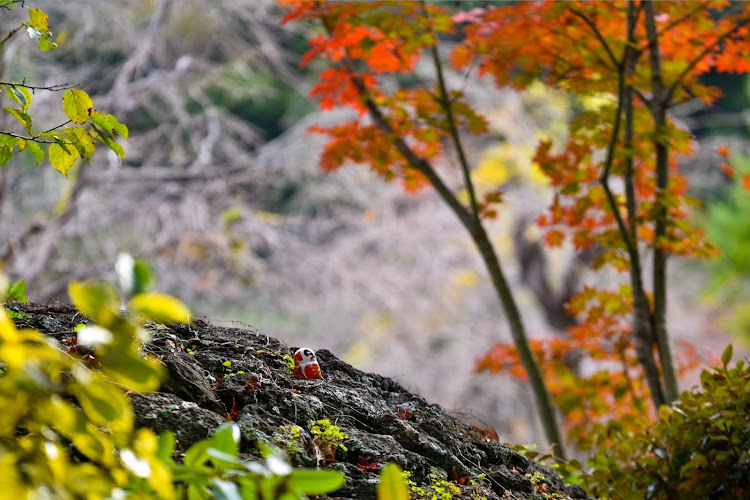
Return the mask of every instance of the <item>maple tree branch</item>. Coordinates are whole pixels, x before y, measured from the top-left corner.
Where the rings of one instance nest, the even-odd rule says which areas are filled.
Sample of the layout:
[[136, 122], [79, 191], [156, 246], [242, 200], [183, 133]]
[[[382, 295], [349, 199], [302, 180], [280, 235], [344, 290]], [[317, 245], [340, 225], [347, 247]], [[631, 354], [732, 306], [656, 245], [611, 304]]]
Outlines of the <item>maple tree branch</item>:
[[[369, 115], [378, 128], [386, 134], [393, 137], [394, 145], [399, 152], [404, 156], [411, 167], [423, 174], [438, 192], [441, 197], [459, 217], [465, 226], [471, 220], [469, 212], [458, 200], [427, 160], [415, 153], [402, 137], [398, 135], [381, 110], [371, 97], [364, 81], [352, 71], [351, 80], [363, 99]], [[346, 60], [347, 67], [352, 61]]]
[[[614, 160], [614, 153], [619, 134], [625, 94], [625, 67], [629, 53], [626, 49], [623, 61], [613, 59], [615, 67], [618, 68], [618, 103], [613, 122], [613, 128], [612, 135], [608, 144], [604, 168], [599, 180], [603, 188], [625, 246], [631, 261], [638, 260], [638, 254], [637, 247], [632, 236], [634, 234], [632, 226], [629, 231], [624, 222], [615, 198], [609, 186], [608, 181], [611, 170]], [[592, 27], [598, 34], [598, 31], [592, 23]], [[610, 56], [615, 57], [610, 50]], [[583, 15], [586, 20], [587, 16]], [[606, 45], [606, 42], [601, 42]]]
[[[704, 3], [696, 2], [697, 6], [695, 9], [675, 19], [668, 22], [662, 29], [657, 32], [657, 37], [660, 38], [670, 30], [678, 25], [684, 21], [690, 19], [698, 13], [699, 11], [708, 9], [708, 6]], [[649, 47], [647, 45], [638, 51], [640, 53], [644, 51]]]
[[716, 46], [725, 40], [739, 29], [750, 22], [750, 17], [747, 17], [734, 24], [732, 28], [721, 35], [711, 44], [706, 46], [683, 70], [672, 84], [667, 88], [667, 95], [670, 100], [675, 90], [681, 82], [695, 67], [703, 59], [716, 48]]
[[569, 11], [584, 21], [591, 29], [608, 55], [615, 68], [620, 68], [622, 63], [622, 62], [618, 60], [604, 37], [593, 21], [584, 13], [574, 8], [569, 7]]
[[[430, 51], [438, 82], [439, 94], [437, 97], [438, 102], [445, 112], [448, 124], [449, 133], [455, 148], [464, 179], [469, 198], [470, 211], [476, 223], [479, 223], [479, 216], [480, 212], [472, 179], [469, 165], [455, 120], [455, 116], [449, 99], [444, 76], [442, 64], [436, 43], [432, 43]], [[423, 0], [421, 4], [423, 15], [428, 16]], [[436, 34], [431, 30], [433, 36], [437, 39]]]
[[652, 346], [653, 331], [651, 327], [649, 302], [642, 285], [640, 257], [638, 251], [632, 154], [628, 156], [624, 178], [626, 195], [626, 206], [628, 217], [628, 225], [626, 226], [615, 198], [608, 185], [608, 180], [614, 159], [614, 153], [619, 135], [623, 111], [625, 115], [625, 147], [628, 152], [632, 150], [633, 134], [633, 107], [632, 86], [626, 83], [627, 78], [634, 69], [636, 54], [633, 48], [635, 21], [633, 3], [628, 3], [628, 41], [622, 61], [615, 61], [618, 72], [618, 102], [613, 124], [613, 130], [607, 149], [605, 164], [600, 180], [631, 263], [630, 278], [634, 304], [634, 310], [632, 330], [638, 359], [644, 371], [656, 408], [664, 402], [661, 380], [653, 357]]
[[[504, 274], [501, 263], [490, 238], [481, 222], [475, 205], [473, 213], [469, 212], [452, 191], [443, 181], [431, 163], [425, 158], [417, 154], [395, 130], [372, 97], [364, 81], [355, 70], [353, 60], [347, 53], [342, 60], [350, 75], [350, 81], [357, 90], [370, 117], [379, 129], [393, 139], [393, 145], [404, 157], [410, 166], [425, 176], [443, 200], [456, 215], [469, 233], [482, 258], [506, 316], [514, 343], [530, 382], [537, 406], [537, 410], [547, 439], [558, 457], [566, 459], [564, 444], [550, 395], [539, 366], [529, 343], [521, 315], [508, 282]], [[323, 25], [330, 35], [332, 31], [329, 20], [324, 18]], [[444, 104], [449, 104], [443, 82]], [[464, 165], [469, 164], [464, 157]], [[453, 114], [447, 109], [448, 115]]]
[[[695, 9], [667, 23], [662, 29], [657, 31], [657, 38], [661, 38], [670, 30], [684, 21], [689, 19], [696, 15], [701, 10], [707, 9], [706, 5], [702, 3], [696, 2], [697, 6]], [[639, 56], [649, 49], [649, 40], [647, 39], [644, 45], [636, 50], [636, 52]], [[638, 10], [636, 16], [640, 15], [640, 12], [643, 7], [643, 3], [638, 3]]]
[[621, 83], [618, 100], [618, 103], [613, 122], [613, 128], [612, 135], [608, 144], [604, 168], [600, 177], [599, 181], [603, 188], [620, 233], [623, 239], [628, 255], [632, 258], [633, 254], [637, 254], [637, 250], [634, 246], [629, 236], [629, 232], [622, 217], [616, 200], [609, 186], [608, 181], [614, 158], [614, 152], [620, 129], [620, 124], [622, 113], [623, 92]]

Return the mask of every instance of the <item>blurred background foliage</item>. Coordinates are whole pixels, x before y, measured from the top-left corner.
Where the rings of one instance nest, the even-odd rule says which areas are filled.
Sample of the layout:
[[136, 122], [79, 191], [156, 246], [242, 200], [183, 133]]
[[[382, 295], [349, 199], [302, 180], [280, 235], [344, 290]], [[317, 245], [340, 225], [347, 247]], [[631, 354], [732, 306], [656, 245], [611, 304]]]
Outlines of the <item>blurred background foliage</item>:
[[[342, 111], [319, 113], [306, 95], [319, 65], [300, 70], [298, 64], [312, 30], [300, 25], [278, 26], [283, 14], [273, 0], [77, 0], [75, 9], [67, 3], [41, 0], [32, 3], [48, 12], [57, 52], [32, 51], [29, 38], [15, 37], [0, 53], [0, 77], [41, 85], [75, 83], [93, 97], [96, 108], [114, 114], [131, 129], [124, 164], [102, 151], [66, 179], [50, 169], [36, 166], [21, 155], [0, 171], [0, 260], [13, 283], [24, 278], [31, 301], [65, 300], [65, 288], [70, 279], [113, 278], [111, 264], [121, 250], [151, 261], [161, 279], [158, 287], [186, 301], [197, 313], [219, 320], [247, 322], [294, 345], [328, 348], [357, 367], [391, 376], [453, 412], [496, 428], [502, 439], [537, 442], [530, 396], [523, 385], [497, 377], [472, 374], [475, 359], [497, 341], [510, 339], [476, 252], [454, 218], [430, 191], [412, 197], [364, 169], [347, 169], [325, 176], [316, 165], [324, 138], [304, 133], [311, 124], [330, 125], [350, 116]], [[724, 255], [711, 263], [678, 262], [673, 268], [669, 316], [675, 338], [694, 341], [706, 358], [717, 357], [732, 335], [748, 339], [750, 309], [744, 299], [750, 265], [750, 202], [747, 191], [721, 171], [717, 146], [727, 144], [734, 150], [733, 165], [739, 172], [749, 169], [750, 82], [746, 76], [708, 75], [707, 82], [722, 87], [726, 96], [710, 108], [692, 101], [673, 110], [676, 120], [695, 135], [696, 156], [680, 160], [695, 195], [707, 204], [695, 212]], [[506, 207], [491, 225], [492, 236], [508, 264], [532, 336], [552, 336], [558, 329], [523, 278], [516, 252], [539, 239], [533, 221], [550, 196], [544, 179], [529, 157], [539, 139], [562, 139], [566, 124], [584, 109], [597, 106], [602, 95], [576, 100], [537, 84], [523, 94], [451, 73], [450, 83], [464, 88], [472, 103], [488, 117], [492, 134], [467, 142], [477, 184], [488, 191], [501, 186]], [[545, 253], [549, 283], [558, 288], [576, 256], [570, 247]], [[59, 122], [60, 93], [35, 94], [33, 111], [53, 125]], [[3, 12], [0, 29], [7, 32], [18, 23], [14, 11]], [[416, 69], [423, 82], [434, 79], [427, 66]], [[583, 274], [580, 282], [621, 278]], [[481, 6], [487, 2], [456, 2], [455, 9]]]

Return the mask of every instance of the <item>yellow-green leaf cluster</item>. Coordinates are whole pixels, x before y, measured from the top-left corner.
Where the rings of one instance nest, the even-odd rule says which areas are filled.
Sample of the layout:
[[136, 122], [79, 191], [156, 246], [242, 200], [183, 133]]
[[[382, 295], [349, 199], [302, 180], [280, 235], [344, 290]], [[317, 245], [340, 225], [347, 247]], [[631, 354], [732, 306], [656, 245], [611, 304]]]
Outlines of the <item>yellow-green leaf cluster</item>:
[[[15, 82], [0, 84], [0, 90], [3, 86], [12, 105], [3, 108], [24, 130], [26, 134], [19, 134], [12, 131], [0, 131], [0, 168], [13, 157], [15, 151], [28, 151], [37, 165], [46, 157], [41, 145], [49, 145], [48, 158], [51, 165], [65, 175], [80, 159], [90, 160], [96, 148], [96, 141], [103, 143], [122, 160], [125, 154], [123, 147], [116, 142], [116, 134], [127, 140], [129, 130], [113, 116], [96, 111], [91, 98], [85, 91], [78, 89], [69, 89], [64, 93], [62, 101], [63, 109], [73, 127], [65, 127], [66, 123], [42, 133], [35, 132], [29, 110], [32, 100], [32, 91], [40, 91], [46, 88]], [[22, 24], [31, 38], [37, 40], [41, 50], [50, 50], [58, 46], [50, 40], [52, 34], [49, 27], [48, 16], [40, 9], [28, 8], [29, 21]], [[61, 90], [49, 86], [46, 90]]]
[[[137, 490], [140, 478], [131, 468], [122, 450], [130, 449], [134, 459], [150, 465], [147, 481], [151, 498], [175, 498], [170, 468], [156, 457], [156, 447], [145, 445], [156, 438], [151, 431], [134, 431], [132, 406], [123, 388], [104, 372], [91, 370], [80, 359], [61, 350], [55, 341], [34, 330], [17, 328], [0, 306], [0, 408], [0, 462], [3, 467], [3, 496], [7, 498], [35, 498], [43, 491], [50, 498], [109, 498], [117, 490]], [[115, 358], [128, 358], [129, 352], [111, 353]], [[71, 450], [86, 460], [71, 456]], [[106, 301], [99, 300], [100, 307], [106, 307]], [[162, 372], [158, 372], [157, 385]]]
[[29, 21], [26, 25], [29, 36], [33, 39], [37, 39], [40, 50], [47, 51], [58, 47], [56, 43], [49, 41], [52, 35], [48, 23], [48, 16], [41, 9], [29, 8]]

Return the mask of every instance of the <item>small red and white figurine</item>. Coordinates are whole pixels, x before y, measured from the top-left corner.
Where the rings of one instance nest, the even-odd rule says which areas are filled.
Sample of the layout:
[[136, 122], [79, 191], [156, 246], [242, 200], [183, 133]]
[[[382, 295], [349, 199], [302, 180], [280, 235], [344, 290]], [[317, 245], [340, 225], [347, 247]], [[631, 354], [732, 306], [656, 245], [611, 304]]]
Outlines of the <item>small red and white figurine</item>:
[[300, 348], [295, 352], [294, 357], [295, 368], [294, 372], [298, 377], [308, 379], [322, 379], [322, 373], [314, 351], [308, 348]]

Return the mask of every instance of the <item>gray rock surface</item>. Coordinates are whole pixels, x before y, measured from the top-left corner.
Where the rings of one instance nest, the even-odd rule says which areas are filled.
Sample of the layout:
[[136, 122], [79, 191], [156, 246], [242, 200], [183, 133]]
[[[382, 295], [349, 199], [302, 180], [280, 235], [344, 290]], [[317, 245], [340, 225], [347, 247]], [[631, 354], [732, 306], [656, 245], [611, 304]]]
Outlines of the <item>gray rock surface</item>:
[[[161, 359], [170, 374], [159, 392], [132, 395], [137, 425], [175, 432], [181, 451], [208, 435], [229, 417], [237, 422], [242, 434], [241, 451], [248, 460], [256, 458], [261, 442], [286, 448], [294, 465], [309, 467], [329, 467], [345, 472], [346, 484], [330, 498], [374, 499], [380, 468], [390, 461], [411, 472], [411, 479], [420, 484], [443, 479], [461, 484], [461, 498], [587, 498], [579, 487], [566, 485], [550, 467], [532, 461], [505, 445], [488, 439], [471, 427], [446, 414], [442, 408], [405, 389], [392, 379], [355, 369], [325, 349], [316, 350], [324, 378], [309, 380], [295, 378], [289, 366], [290, 356], [296, 348], [250, 329], [218, 327], [198, 319], [191, 325], [147, 327], [153, 332], [154, 340], [143, 348], [146, 353]], [[9, 308], [26, 314], [15, 322], [20, 326], [38, 329], [67, 345], [75, 345], [75, 325], [88, 321], [67, 305], [44, 306], [9, 304]], [[311, 431], [311, 423], [326, 418], [348, 436], [327, 458]], [[291, 437], [289, 430], [297, 425], [298, 437]], [[530, 476], [539, 473], [533, 484]]]

